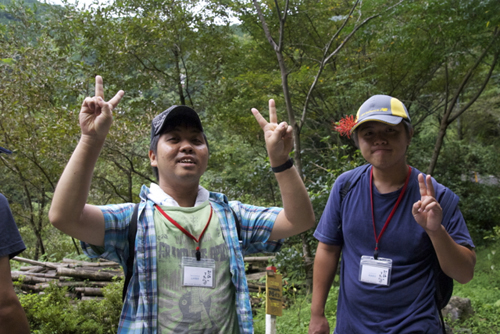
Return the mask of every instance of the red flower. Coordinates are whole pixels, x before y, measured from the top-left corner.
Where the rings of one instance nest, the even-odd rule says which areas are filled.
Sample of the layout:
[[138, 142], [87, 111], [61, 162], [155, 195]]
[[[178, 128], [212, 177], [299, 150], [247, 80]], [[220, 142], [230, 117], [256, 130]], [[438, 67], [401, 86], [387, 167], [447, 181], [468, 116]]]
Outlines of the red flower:
[[336, 123], [334, 123], [333, 129], [338, 132], [339, 132], [341, 136], [346, 136], [350, 139], [350, 133], [351, 129], [356, 123], [356, 121], [354, 115], [349, 115], [351, 116], [346, 116]]

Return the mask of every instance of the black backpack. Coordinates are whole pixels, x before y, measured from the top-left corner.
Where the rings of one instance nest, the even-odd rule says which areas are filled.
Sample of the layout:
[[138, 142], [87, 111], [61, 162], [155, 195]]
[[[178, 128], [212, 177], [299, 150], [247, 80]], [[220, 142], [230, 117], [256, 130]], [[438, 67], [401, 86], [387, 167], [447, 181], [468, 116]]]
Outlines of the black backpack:
[[[434, 264], [433, 268], [435, 273], [435, 296], [436, 304], [440, 312], [448, 303], [453, 293], [453, 279], [446, 275], [442, 270], [439, 264], [436, 254], [434, 252]], [[351, 174], [340, 190], [340, 204], [352, 188], [354, 187], [361, 177], [361, 175], [371, 167], [371, 165], [367, 164], [354, 169], [349, 172]], [[445, 330], [444, 323], [441, 312], [439, 313], [442, 323], [443, 331]], [[338, 227], [341, 228], [342, 224]]]
[[[122, 301], [124, 301], [126, 296], [127, 291], [130, 280], [133, 274], [133, 267], [135, 255], [135, 240], [137, 232], [137, 227], [138, 213], [139, 203], [135, 204], [135, 205], [133, 214], [129, 225], [128, 236], [129, 249], [129, 253], [126, 264], [127, 268], [122, 295]], [[242, 243], [241, 232], [241, 225], [237, 216], [233, 209], [229, 206], [233, 214], [237, 231], [238, 236], [241, 244]]]

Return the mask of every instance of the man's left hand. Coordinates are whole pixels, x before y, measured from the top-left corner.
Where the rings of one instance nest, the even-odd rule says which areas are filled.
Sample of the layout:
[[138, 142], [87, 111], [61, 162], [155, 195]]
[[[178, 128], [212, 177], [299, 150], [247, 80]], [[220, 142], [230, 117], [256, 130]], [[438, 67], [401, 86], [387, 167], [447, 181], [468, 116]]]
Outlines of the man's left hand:
[[427, 175], [426, 179], [424, 180], [423, 174], [419, 174], [418, 177], [421, 199], [414, 204], [412, 210], [413, 215], [418, 224], [423, 227], [426, 232], [436, 232], [441, 226], [443, 215], [442, 208], [435, 197], [435, 192], [430, 175]]
[[276, 167], [285, 163], [289, 158], [289, 154], [293, 147], [293, 136], [292, 127], [285, 122], [278, 123], [277, 119], [275, 101], [272, 99], [269, 100], [269, 122], [267, 122], [257, 109], [253, 108], [251, 110], [254, 116], [264, 132], [267, 149], [270, 161], [272, 167]]

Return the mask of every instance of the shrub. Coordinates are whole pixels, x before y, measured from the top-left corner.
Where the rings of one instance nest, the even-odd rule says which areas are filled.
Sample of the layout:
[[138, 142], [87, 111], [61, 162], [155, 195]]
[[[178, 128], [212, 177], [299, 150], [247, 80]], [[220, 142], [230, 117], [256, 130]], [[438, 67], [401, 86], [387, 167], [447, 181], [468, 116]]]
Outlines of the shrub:
[[27, 316], [33, 334], [99, 334], [116, 333], [122, 305], [121, 296], [121, 292], [123, 285], [122, 281], [116, 281], [103, 289], [104, 296], [104, 300], [94, 300], [78, 301], [67, 296], [68, 288], [61, 288], [53, 284], [40, 295], [36, 294], [21, 295], [19, 298]]

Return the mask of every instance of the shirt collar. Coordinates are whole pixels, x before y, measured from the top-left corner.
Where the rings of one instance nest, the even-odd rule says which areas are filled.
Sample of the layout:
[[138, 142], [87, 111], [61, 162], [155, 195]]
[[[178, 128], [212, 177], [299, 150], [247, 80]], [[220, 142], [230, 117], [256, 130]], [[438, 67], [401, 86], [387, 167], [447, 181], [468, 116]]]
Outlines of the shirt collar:
[[[179, 204], [171, 196], [166, 193], [155, 183], [151, 183], [149, 190], [145, 192], [146, 197], [155, 203], [155, 204], [167, 206], [174, 206], [179, 207]], [[209, 191], [199, 185], [198, 188], [198, 192], [197, 197], [195, 203], [195, 207], [205, 202], [209, 199]]]

